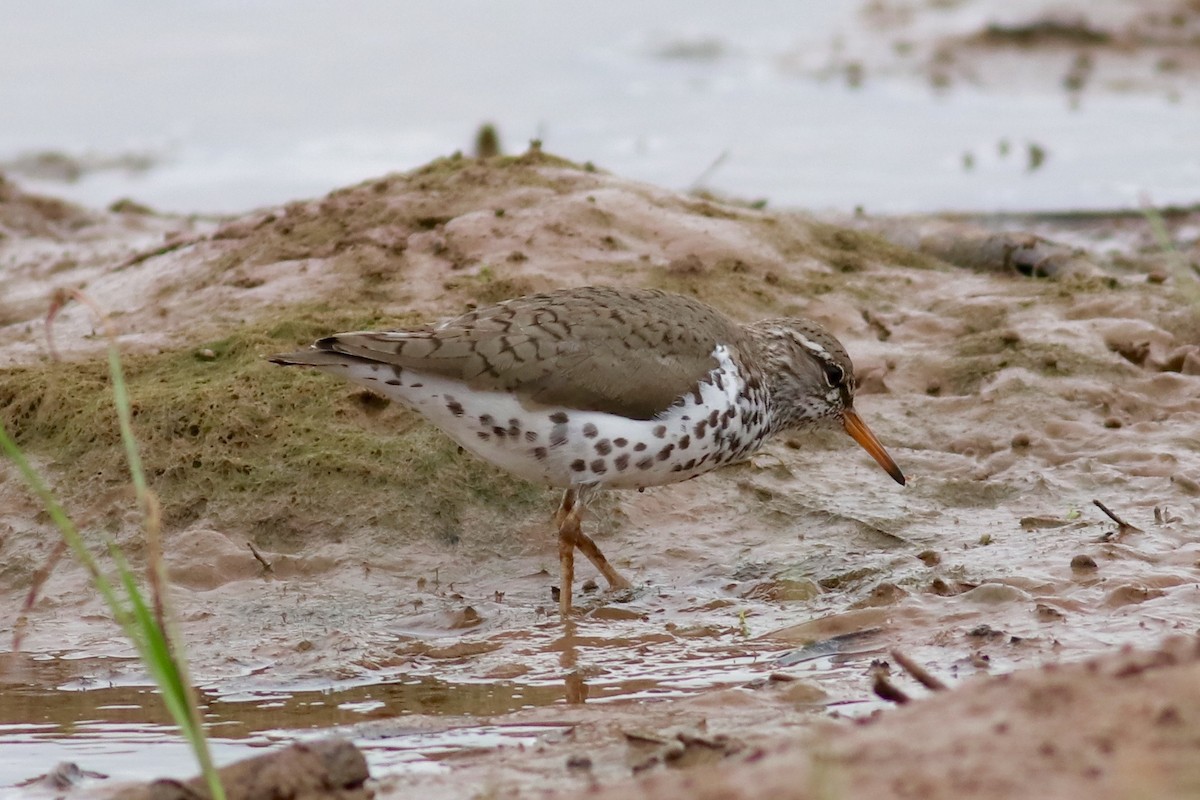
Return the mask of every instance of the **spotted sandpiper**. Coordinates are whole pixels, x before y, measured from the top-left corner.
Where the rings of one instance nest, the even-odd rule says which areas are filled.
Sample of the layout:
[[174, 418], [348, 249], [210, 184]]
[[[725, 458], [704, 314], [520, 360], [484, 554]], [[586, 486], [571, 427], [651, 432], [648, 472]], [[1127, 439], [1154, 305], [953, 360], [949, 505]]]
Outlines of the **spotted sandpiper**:
[[630, 587], [581, 528], [581, 513], [589, 493], [600, 488], [644, 488], [687, 480], [750, 455], [775, 433], [841, 425], [899, 484], [905, 484], [903, 473], [853, 408], [855, 385], [851, 362], [842, 344], [818, 324], [801, 318], [781, 318], [740, 325], [696, 299], [655, 290], [602, 287], [584, 287], [531, 295], [480, 308], [434, 326], [392, 331], [342, 333], [320, 339], [308, 350], [269, 357], [275, 364], [308, 366], [346, 378], [414, 408], [464, 448], [523, 479], [566, 489], [556, 516], [561, 571], [560, 614], [564, 620], [570, 614], [575, 547], [582, 551], [615, 589]]

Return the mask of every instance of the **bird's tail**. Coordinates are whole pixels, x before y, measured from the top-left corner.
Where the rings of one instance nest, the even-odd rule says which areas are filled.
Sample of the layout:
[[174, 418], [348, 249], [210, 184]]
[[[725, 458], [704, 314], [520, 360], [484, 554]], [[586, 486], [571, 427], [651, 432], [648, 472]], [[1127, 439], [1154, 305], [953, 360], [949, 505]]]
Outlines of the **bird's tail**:
[[266, 359], [272, 363], [285, 366], [324, 367], [344, 367], [350, 364], [359, 363], [366, 363], [370, 360], [346, 354], [332, 351], [312, 348], [306, 350], [283, 354], [269, 355]]

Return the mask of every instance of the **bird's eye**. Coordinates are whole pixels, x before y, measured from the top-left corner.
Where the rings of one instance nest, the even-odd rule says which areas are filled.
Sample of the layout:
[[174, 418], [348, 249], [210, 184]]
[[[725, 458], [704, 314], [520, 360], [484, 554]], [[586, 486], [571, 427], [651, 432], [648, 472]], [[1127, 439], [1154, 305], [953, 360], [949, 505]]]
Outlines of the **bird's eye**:
[[842, 385], [845, 379], [845, 371], [838, 365], [827, 361], [824, 365], [825, 376], [828, 382], [831, 387], [838, 387]]

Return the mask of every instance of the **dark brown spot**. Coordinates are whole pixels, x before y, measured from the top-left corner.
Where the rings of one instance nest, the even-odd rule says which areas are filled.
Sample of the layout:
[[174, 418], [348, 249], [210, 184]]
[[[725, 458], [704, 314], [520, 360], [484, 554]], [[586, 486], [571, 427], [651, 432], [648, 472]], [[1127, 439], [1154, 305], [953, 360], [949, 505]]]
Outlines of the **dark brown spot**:
[[607, 455], [612, 452], [612, 447], [610, 441], [607, 439], [602, 439], [595, 444], [595, 450], [600, 455]]
[[627, 438], [621, 437], [616, 438], [612, 441], [614, 445], [619, 448], [623, 448], [627, 446], [628, 442]]
[[529, 430], [524, 433], [524, 437], [526, 441], [531, 442], [537, 441], [538, 437], [537, 431]]
[[694, 468], [697, 463], [695, 459], [692, 459], [682, 466], [684, 470], [690, 470]]
[[564, 425], [569, 421], [569, 417], [567, 413], [559, 411], [551, 414], [549, 418], [551, 422], [557, 425]]
[[491, 414], [484, 414], [479, 417], [479, 421], [480, 425], [485, 427], [489, 427], [493, 426], [495, 421]]
[[450, 397], [446, 397], [446, 408], [456, 417], [462, 417], [465, 413], [462, 405], [456, 400]]
[[638, 442], [633, 449], [638, 452], [641, 452], [647, 449], [647, 444], [644, 442]]
[[385, 381], [386, 385], [397, 386], [402, 385], [402, 381], [395, 379], [390, 379]]
[[680, 472], [684, 469], [682, 465], [677, 463], [677, 464], [673, 465], [671, 471], [674, 472]]
[[694, 435], [699, 439], [703, 439], [707, 428], [707, 421], [702, 420], [696, 424], [694, 428]]
[[604, 474], [607, 470], [607, 465], [603, 459], [594, 459], [590, 465], [591, 469], [594, 474]]
[[695, 404], [699, 405], [703, 402], [703, 398], [699, 388], [698, 386], [691, 391]]
[[505, 428], [497, 426], [493, 426], [492, 433], [499, 438], [505, 438], [508, 432]]
[[577, 459], [571, 463], [571, 468], [573, 471], [580, 472], [584, 471], [588, 467], [583, 459]]
[[716, 386], [719, 390], [724, 391], [724, 381], [722, 376], [720, 372], [717, 372], [714, 377], [715, 382]]
[[667, 430], [666, 425], [657, 425], [653, 430], [653, 435], [657, 438], [664, 438], [666, 434]]
[[567, 427], [564, 425], [558, 425], [552, 429], [550, 436], [550, 442], [551, 446], [560, 446], [567, 441]]
[[595, 438], [598, 434], [598, 429], [593, 423], [588, 423], [583, 426], [582, 432], [585, 438]]
[[720, 417], [720, 412], [717, 410], [713, 410], [708, 417], [708, 424], [711, 426], [716, 426]]
[[669, 458], [675, 446], [674, 444], [669, 444], [657, 453], [657, 460], [664, 461]]
[[544, 460], [547, 456], [547, 449], [544, 447], [537, 447], [532, 450], [534, 455], [537, 460]]
[[400, 379], [402, 375], [402, 368], [397, 365], [392, 365], [391, 369], [395, 378]]
[[414, 383], [410, 384], [411, 388], [423, 388], [423, 383], [415, 382], [417, 383]]
[[478, 438], [485, 441], [489, 440], [491, 438], [491, 434], [485, 431], [478, 431], [477, 434]]
[[678, 441], [678, 446], [680, 450], [686, 450], [690, 445], [690, 435], [685, 435]]
[[614, 461], [615, 468], [619, 471], [624, 471], [628, 466], [630, 460], [630, 456], [627, 452], [618, 456]]
[[636, 462], [636, 465], [639, 469], [644, 470], [648, 469], [652, 466], [654, 462], [653, 457], [648, 456]]

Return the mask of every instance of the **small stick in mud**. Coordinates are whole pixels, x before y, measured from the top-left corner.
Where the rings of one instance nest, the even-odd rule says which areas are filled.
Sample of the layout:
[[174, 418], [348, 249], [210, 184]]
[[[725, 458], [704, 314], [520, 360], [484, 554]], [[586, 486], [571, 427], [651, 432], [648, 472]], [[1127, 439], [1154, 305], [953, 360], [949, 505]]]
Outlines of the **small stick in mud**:
[[1115, 532], [1106, 534], [1102, 537], [1105, 541], [1134, 532], [1141, 533], [1141, 529], [1126, 522], [1112, 511], [1103, 503], [1097, 499], [1093, 499], [1093, 504], [1118, 525], [1118, 529]]
[[253, 556], [260, 564], [263, 568], [265, 573], [273, 574], [273, 565], [265, 559], [252, 542], [246, 542]]
[[885, 700], [901, 705], [908, 703], [911, 699], [909, 695], [891, 682], [884, 667], [874, 667], [872, 671], [872, 689], [877, 696]]
[[932, 691], [943, 691], [948, 688], [946, 684], [929, 672], [922, 666], [898, 650], [892, 649], [890, 654], [894, 661], [904, 670], [922, 685]]
[[62, 537], [57, 543], [44, 563], [33, 575], [30, 588], [26, 596], [13, 629], [12, 648], [14, 652], [20, 650], [25, 630], [28, 624], [29, 615], [39, 596], [41, 589], [67, 550], [68, 543], [66, 539]]

